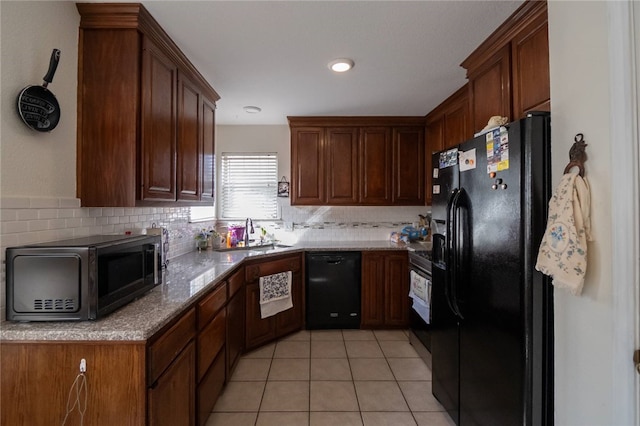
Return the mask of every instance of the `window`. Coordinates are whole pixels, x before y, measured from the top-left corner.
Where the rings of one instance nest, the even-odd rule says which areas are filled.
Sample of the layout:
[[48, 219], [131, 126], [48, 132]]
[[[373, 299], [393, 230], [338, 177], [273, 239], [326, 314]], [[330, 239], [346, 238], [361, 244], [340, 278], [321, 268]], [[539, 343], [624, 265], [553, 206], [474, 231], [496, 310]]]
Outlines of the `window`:
[[277, 165], [277, 155], [273, 153], [222, 153], [221, 178], [221, 218], [226, 219], [233, 219], [250, 217], [254, 219], [277, 219], [278, 214], [277, 203], [278, 172]]

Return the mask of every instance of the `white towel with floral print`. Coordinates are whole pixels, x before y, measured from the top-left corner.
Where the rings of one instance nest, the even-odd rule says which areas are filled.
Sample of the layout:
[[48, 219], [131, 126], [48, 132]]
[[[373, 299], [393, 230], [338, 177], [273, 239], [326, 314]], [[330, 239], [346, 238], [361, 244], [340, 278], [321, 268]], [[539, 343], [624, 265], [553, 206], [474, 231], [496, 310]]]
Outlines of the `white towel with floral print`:
[[564, 174], [549, 203], [549, 213], [547, 225], [540, 247], [535, 268], [541, 272], [552, 277], [554, 286], [566, 289], [576, 296], [582, 292], [587, 265], [587, 241], [592, 241], [590, 223], [590, 191], [587, 179], [573, 173]]
[[259, 278], [260, 298], [261, 318], [266, 318], [293, 307], [291, 294], [292, 272], [290, 271], [261, 277]]

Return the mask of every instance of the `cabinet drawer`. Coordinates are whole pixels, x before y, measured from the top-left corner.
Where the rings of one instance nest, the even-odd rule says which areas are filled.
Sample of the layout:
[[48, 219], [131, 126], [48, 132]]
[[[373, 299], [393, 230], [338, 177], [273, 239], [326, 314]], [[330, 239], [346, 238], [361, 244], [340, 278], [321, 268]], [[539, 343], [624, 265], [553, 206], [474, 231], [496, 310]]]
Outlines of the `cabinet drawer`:
[[191, 339], [195, 336], [196, 328], [196, 320], [195, 309], [190, 309], [171, 327], [166, 331], [152, 344], [148, 347], [148, 384], [152, 385]]
[[246, 274], [245, 274], [247, 282], [251, 282], [256, 281], [259, 277], [266, 276], [282, 272], [291, 271], [295, 272], [301, 269], [301, 256], [296, 256], [277, 260], [265, 262], [260, 264], [251, 265], [246, 267]]
[[200, 333], [198, 337], [198, 380], [200, 380], [222, 348], [225, 343], [226, 319], [226, 310], [221, 310], [215, 317]]
[[211, 321], [214, 316], [225, 304], [227, 300], [227, 283], [224, 282], [198, 303], [198, 329], [201, 329], [211, 322]]
[[240, 290], [244, 282], [244, 273], [243, 269], [240, 269], [231, 276], [228, 280], [229, 291], [228, 292], [230, 299]]

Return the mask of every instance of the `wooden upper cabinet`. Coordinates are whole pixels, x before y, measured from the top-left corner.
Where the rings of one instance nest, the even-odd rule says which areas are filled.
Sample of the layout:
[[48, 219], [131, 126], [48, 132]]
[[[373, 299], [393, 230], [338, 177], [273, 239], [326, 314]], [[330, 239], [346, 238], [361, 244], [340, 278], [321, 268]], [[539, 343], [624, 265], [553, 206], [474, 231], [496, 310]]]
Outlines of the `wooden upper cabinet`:
[[462, 66], [467, 69], [467, 76], [469, 80], [469, 92], [470, 108], [473, 132], [477, 132], [483, 129], [491, 116], [497, 115], [506, 116], [511, 121], [523, 118], [529, 110], [550, 110], [550, 92], [548, 54], [547, 1], [526, 1], [463, 62]]
[[424, 117], [289, 117], [291, 135], [292, 171], [292, 205], [424, 205]]
[[211, 205], [215, 197], [215, 110], [216, 108], [215, 103], [207, 99], [203, 99], [202, 108], [202, 135], [203, 145], [202, 166], [202, 185], [201, 200], [208, 201]]
[[163, 200], [174, 201], [176, 197], [176, 184], [175, 180], [176, 160], [176, 104], [177, 82], [177, 66], [152, 43], [145, 38], [143, 51], [142, 106], [142, 147], [141, 151], [143, 166], [143, 179], [142, 196], [143, 200]]
[[149, 40], [145, 38], [142, 56], [142, 147], [141, 151], [142, 159], [142, 200], [163, 200], [176, 201], [176, 101], [178, 78], [178, 67]]
[[471, 138], [473, 134], [471, 127], [469, 108], [468, 86], [465, 84], [426, 116], [425, 140], [426, 152], [425, 158], [426, 204], [431, 206], [432, 192], [432, 178], [433, 174], [432, 153], [447, 149]]
[[424, 127], [398, 127], [393, 129], [393, 203], [400, 205], [424, 205], [424, 200]]
[[[78, 79], [79, 83], [78, 104], [77, 192], [83, 206], [105, 207], [109, 206], [128, 207], [148, 205], [187, 205], [212, 204], [213, 179], [205, 175], [205, 142], [209, 153], [213, 153], [213, 110], [219, 97], [143, 6], [135, 3], [77, 3], [80, 16]], [[202, 110], [206, 100], [211, 111]]]
[[514, 117], [521, 118], [525, 116], [526, 112], [533, 110], [544, 111], [550, 111], [550, 89], [548, 28], [546, 15], [539, 15], [516, 35], [511, 43], [513, 91], [513, 109]]
[[[444, 112], [443, 144], [441, 149], [445, 149], [459, 144], [473, 137], [473, 132], [471, 128], [471, 123], [467, 90], [463, 87], [464, 92], [460, 93], [448, 107]], [[458, 94], [457, 92], [454, 96]]]
[[511, 107], [510, 70], [511, 72], [510, 49], [506, 46], [497, 52], [483, 64], [483, 66], [470, 72], [468, 76], [469, 80], [469, 92], [473, 132], [477, 132], [486, 127], [487, 123], [492, 116], [506, 116], [511, 120], [512, 116]]
[[326, 131], [327, 140], [326, 145], [327, 164], [326, 169], [327, 187], [327, 203], [337, 205], [341, 204], [352, 205], [358, 203], [358, 191], [359, 187], [358, 180], [358, 156], [359, 152], [358, 147], [358, 128], [328, 128]]
[[291, 130], [291, 155], [292, 177], [293, 188], [292, 195], [292, 204], [320, 205], [326, 203], [324, 187], [325, 189], [324, 175], [325, 171], [324, 156], [324, 129], [319, 127], [312, 128], [296, 128]]
[[[141, 61], [137, 60], [140, 53], [140, 34], [135, 30], [92, 30], [88, 29], [80, 32], [78, 87], [77, 194], [84, 206], [130, 206], [135, 204], [138, 178], [137, 165], [138, 126], [140, 111], [140, 87]], [[109, 68], [104, 65], [108, 60]]]
[[201, 193], [201, 179], [203, 156], [201, 125], [202, 120], [201, 111], [202, 97], [196, 86], [187, 78], [180, 76], [178, 80], [178, 127], [177, 150], [177, 175], [178, 199], [199, 201]]
[[387, 127], [364, 127], [360, 129], [359, 158], [360, 162], [359, 173], [360, 192], [359, 197], [360, 202], [364, 204], [391, 204], [392, 200], [391, 172], [392, 162], [391, 130]]

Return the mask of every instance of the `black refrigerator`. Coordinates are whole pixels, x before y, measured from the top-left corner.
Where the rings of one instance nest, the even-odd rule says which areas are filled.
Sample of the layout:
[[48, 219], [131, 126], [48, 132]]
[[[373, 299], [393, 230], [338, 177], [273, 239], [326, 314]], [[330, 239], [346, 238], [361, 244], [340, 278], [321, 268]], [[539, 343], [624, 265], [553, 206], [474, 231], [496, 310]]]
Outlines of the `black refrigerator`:
[[459, 426], [553, 425], [553, 304], [550, 280], [534, 269], [538, 249], [544, 233], [550, 196], [550, 118], [548, 113], [531, 112], [524, 119], [507, 124], [433, 156], [433, 189], [432, 216], [437, 225], [433, 240], [432, 281], [432, 392]]

